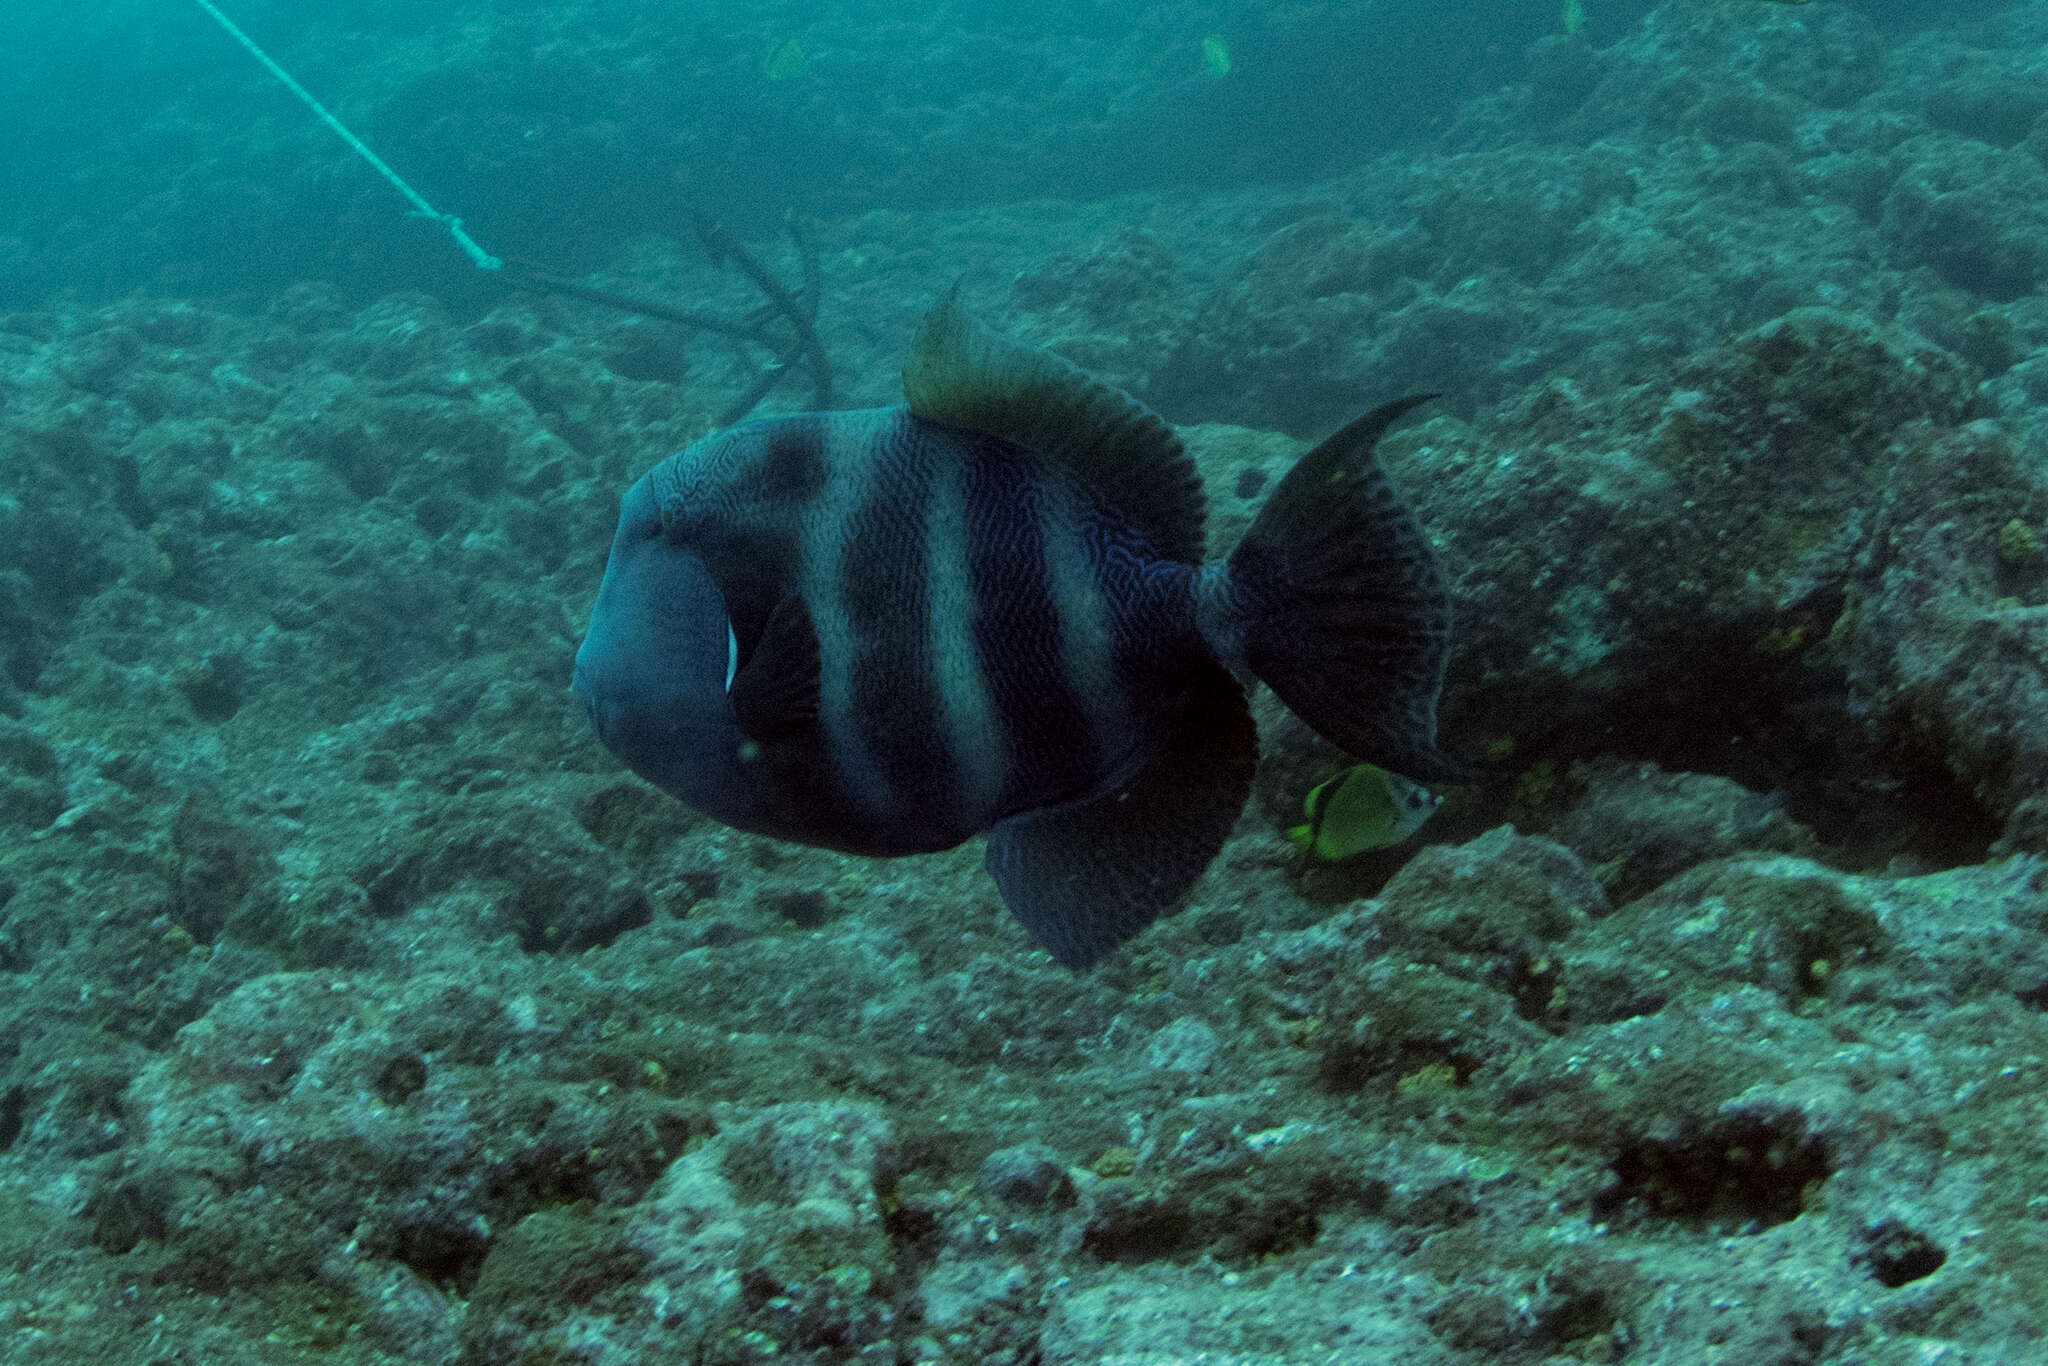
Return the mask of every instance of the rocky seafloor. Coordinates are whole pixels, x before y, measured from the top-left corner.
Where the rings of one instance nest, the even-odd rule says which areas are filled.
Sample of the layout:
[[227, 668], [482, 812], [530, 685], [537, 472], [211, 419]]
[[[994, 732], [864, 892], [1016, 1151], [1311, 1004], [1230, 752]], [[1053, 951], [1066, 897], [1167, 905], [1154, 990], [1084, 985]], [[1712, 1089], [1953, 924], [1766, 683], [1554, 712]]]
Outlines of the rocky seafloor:
[[[2040, 7], [1951, 32], [1885, 39], [1852, 9], [1674, 5], [1615, 43], [1539, 42], [1525, 82], [1471, 105], [1439, 142], [1306, 187], [853, 215], [817, 222], [827, 343], [848, 403], [885, 403], [917, 314], [957, 276], [981, 314], [1133, 388], [1180, 424], [1212, 487], [1212, 543], [1226, 546], [1288, 460], [1354, 410], [1417, 387], [1445, 396], [1385, 443], [1384, 459], [1440, 540], [1460, 623], [1444, 726], [1495, 766], [1408, 845], [1340, 868], [1304, 868], [1279, 829], [1336, 759], [1262, 698], [1268, 756], [1255, 804], [1189, 906], [1086, 975], [1060, 970], [1008, 920], [971, 847], [919, 860], [869, 862], [731, 834], [621, 773], [565, 687], [624, 483], [709, 424], [744, 380], [725, 347], [567, 300], [515, 294], [472, 314], [408, 294], [361, 304], [303, 285], [254, 310], [158, 298], [0, 315], [0, 1353], [7, 1362], [916, 1363], [2009, 1363], [2048, 1358], [2048, 422], [2048, 166]], [[736, 315], [756, 300], [684, 246], [649, 238], [601, 282]]]

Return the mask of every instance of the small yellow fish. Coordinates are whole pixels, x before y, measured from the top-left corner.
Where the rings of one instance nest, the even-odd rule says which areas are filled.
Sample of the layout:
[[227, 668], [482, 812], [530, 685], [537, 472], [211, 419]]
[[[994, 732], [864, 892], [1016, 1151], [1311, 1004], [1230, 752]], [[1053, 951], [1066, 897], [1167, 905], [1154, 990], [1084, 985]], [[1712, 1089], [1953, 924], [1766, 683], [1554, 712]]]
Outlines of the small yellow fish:
[[1220, 35], [1211, 34], [1204, 37], [1201, 42], [1202, 62], [1202, 74], [1208, 79], [1220, 79], [1228, 75], [1232, 68], [1232, 60], [1227, 43]]
[[1562, 16], [1564, 34], [1572, 37], [1582, 32], [1585, 22], [1585, 16], [1581, 0], [1564, 0]]
[[1319, 861], [1333, 862], [1401, 843], [1415, 833], [1441, 805], [1442, 797], [1407, 778], [1370, 764], [1358, 764], [1312, 789], [1303, 802], [1308, 822], [1287, 831], [1289, 840]]
[[801, 45], [795, 38], [783, 40], [772, 50], [763, 65], [764, 73], [770, 81], [782, 81], [794, 79], [803, 75], [808, 70], [809, 58]]

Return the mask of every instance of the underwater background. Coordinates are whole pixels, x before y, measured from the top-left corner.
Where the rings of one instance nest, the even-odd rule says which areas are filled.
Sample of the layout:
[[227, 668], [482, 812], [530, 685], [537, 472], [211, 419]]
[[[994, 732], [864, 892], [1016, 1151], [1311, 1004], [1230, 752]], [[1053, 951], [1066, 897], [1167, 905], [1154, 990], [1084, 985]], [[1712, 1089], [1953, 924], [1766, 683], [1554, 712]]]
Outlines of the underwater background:
[[[689, 4], [232, 0], [221, 11], [503, 267], [481, 270], [194, 2], [19, 5], [0, 57], [0, 1061], [0, 1362], [1287, 1366], [1303, 1363], [2048, 1363], [2048, 4], [1976, 0]], [[1382, 461], [1438, 544], [1456, 617], [1442, 733], [1488, 766], [1404, 842], [1333, 861], [1289, 841], [1308, 794], [1351, 764], [1263, 695], [1256, 798], [1187, 906], [1084, 974], [1057, 966], [1003, 911], [974, 842], [946, 854], [878, 862], [732, 833], [635, 780], [600, 746], [567, 683], [625, 487], [651, 464], [741, 412], [892, 404], [917, 320], [954, 282], [977, 315], [1130, 391], [1178, 427], [1208, 484], [1211, 546], [1229, 547], [1294, 458], [1360, 411], [1413, 391], [1441, 395], [1382, 443]]]

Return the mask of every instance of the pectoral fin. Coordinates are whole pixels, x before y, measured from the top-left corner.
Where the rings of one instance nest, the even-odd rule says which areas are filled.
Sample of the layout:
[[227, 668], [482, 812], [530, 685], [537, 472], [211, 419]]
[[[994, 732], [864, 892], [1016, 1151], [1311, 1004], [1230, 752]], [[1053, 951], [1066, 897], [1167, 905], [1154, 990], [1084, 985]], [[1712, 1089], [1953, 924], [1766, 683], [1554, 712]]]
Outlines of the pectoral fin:
[[770, 613], [762, 635], [748, 659], [737, 668], [727, 694], [739, 729], [750, 738], [762, 742], [790, 737], [815, 724], [819, 710], [820, 669], [818, 640], [808, 610], [800, 598], [793, 595], [782, 598]]

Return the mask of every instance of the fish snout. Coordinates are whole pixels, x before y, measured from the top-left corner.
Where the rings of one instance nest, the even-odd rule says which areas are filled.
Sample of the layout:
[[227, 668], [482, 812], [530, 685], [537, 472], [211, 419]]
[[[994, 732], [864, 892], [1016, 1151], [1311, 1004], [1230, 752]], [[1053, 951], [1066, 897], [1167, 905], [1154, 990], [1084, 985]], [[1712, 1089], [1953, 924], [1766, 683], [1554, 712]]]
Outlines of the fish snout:
[[588, 719], [601, 741], [609, 745], [613, 734], [615, 708], [607, 706], [604, 695], [597, 686], [583, 656], [583, 652], [579, 651], [568, 690], [583, 703]]

